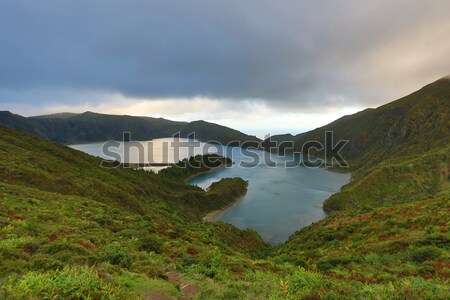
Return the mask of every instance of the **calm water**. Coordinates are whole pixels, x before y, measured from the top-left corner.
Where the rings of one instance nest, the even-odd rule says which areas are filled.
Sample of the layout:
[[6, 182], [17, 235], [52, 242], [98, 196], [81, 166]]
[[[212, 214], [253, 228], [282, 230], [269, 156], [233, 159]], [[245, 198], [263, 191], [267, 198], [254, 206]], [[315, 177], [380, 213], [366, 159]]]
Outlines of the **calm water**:
[[339, 190], [341, 186], [349, 182], [350, 174], [335, 173], [321, 169], [300, 167], [292, 168], [284, 168], [284, 161], [288, 158], [276, 157], [271, 157], [271, 159], [278, 162], [279, 166], [275, 168], [268, 167], [263, 162], [255, 163], [254, 168], [243, 168], [238, 165], [240, 160], [250, 161], [252, 160], [241, 156], [238, 148], [233, 148], [233, 159], [235, 163], [231, 168], [222, 169], [212, 173], [200, 175], [190, 180], [189, 183], [206, 189], [211, 183], [227, 177], [241, 177], [249, 182], [248, 191], [243, 199], [219, 215], [218, 221], [230, 223], [242, 229], [253, 228], [267, 241], [271, 243], [279, 243], [285, 241], [292, 233], [325, 217], [326, 215], [322, 208], [323, 201]]
[[[323, 201], [339, 190], [341, 186], [349, 182], [350, 174], [335, 173], [320, 169], [299, 167], [293, 168], [284, 168], [284, 161], [291, 158], [271, 156], [272, 160], [278, 163], [278, 167], [269, 167], [262, 161], [256, 161], [241, 154], [241, 148], [225, 148], [201, 143], [202, 148], [196, 150], [195, 154], [215, 152], [232, 158], [235, 163], [233, 167], [218, 170], [212, 173], [204, 174], [191, 179], [189, 183], [207, 189], [214, 182], [227, 177], [241, 177], [249, 182], [248, 192], [241, 200], [218, 216], [217, 221], [230, 223], [242, 229], [251, 228], [255, 230], [267, 241], [271, 243], [279, 243], [285, 241], [292, 233], [321, 219], [326, 216], [322, 208]], [[161, 162], [168, 157], [170, 163], [177, 160], [173, 148], [162, 146], [166, 142], [172, 142], [168, 139], [153, 140], [153, 161]], [[71, 147], [96, 156], [105, 157], [101, 150], [103, 143], [94, 143], [92, 144], [75, 145]], [[135, 152], [130, 157], [129, 162], [139, 162], [139, 155]], [[181, 159], [189, 156], [188, 151], [181, 151], [179, 158]], [[238, 164], [243, 161], [252, 167], [242, 167]], [[262, 158], [264, 153], [260, 151], [254, 151]], [[118, 151], [124, 150], [122, 144]]]
[[[112, 145], [109, 147], [109, 151], [120, 155], [120, 159], [113, 159], [127, 163], [164, 163], [166, 164], [175, 163], [185, 158], [199, 154], [214, 153], [218, 153], [217, 146], [182, 138], [176, 140], [173, 138], [162, 138], [149, 141], [135, 142], [121, 142], [116, 146]], [[99, 157], [108, 160], [112, 158], [110, 155], [106, 155], [103, 150], [104, 142], [99, 142], [97, 143], [93, 143], [69, 145], [71, 148], [82, 151], [91, 155]], [[153, 166], [151, 167], [146, 167], [143, 169], [152, 170], [156, 172], [167, 167], [161, 166]], [[183, 143], [183, 146], [192, 146], [192, 152], [186, 147], [181, 147], [175, 148], [174, 143], [175, 141], [179, 143]], [[129, 155], [126, 154], [125, 147], [129, 148]]]

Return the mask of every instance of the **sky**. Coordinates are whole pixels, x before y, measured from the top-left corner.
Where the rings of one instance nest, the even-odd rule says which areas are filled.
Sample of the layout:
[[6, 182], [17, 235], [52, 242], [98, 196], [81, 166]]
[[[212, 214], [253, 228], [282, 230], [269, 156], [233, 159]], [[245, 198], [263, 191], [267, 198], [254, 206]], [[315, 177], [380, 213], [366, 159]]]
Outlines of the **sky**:
[[28, 116], [66, 111], [73, 112], [93, 111], [103, 113], [149, 116], [188, 121], [201, 119], [225, 125], [261, 137], [266, 134], [290, 133], [295, 134], [324, 125], [342, 116], [369, 107], [375, 107], [404, 96], [450, 73], [450, 0], [395, 0], [383, 1], [335, 0], [331, 1], [203, 0], [127, 0], [57, 0], [1, 0], [0, 5], [0, 109]]

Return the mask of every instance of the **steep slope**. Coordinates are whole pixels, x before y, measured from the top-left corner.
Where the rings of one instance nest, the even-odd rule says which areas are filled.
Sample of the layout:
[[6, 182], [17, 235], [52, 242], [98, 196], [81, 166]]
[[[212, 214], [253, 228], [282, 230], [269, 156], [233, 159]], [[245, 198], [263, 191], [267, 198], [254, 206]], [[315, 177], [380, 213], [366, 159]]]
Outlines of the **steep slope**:
[[259, 140], [254, 137], [250, 136], [233, 129], [215, 124], [202, 121], [190, 122], [192, 123], [172, 121], [161, 118], [138, 117], [123, 115], [110, 115], [87, 112], [79, 114], [63, 113], [44, 116], [39, 116], [26, 118], [6, 112], [0, 112], [0, 125], [2, 125], [19, 130], [54, 141], [68, 144], [114, 140], [121, 140], [123, 137], [123, 132], [131, 132], [133, 140], [148, 140], [156, 138], [169, 137], [179, 132], [183, 138], [194, 132], [197, 138], [203, 141], [214, 140], [219, 142], [225, 144], [233, 140], [245, 141], [246, 140]]
[[324, 202], [324, 208], [328, 210], [357, 209], [399, 204], [412, 202], [430, 198], [437, 194], [450, 188], [449, 174], [450, 166], [450, 147], [437, 148], [422, 154], [403, 156], [385, 160], [373, 166], [369, 166], [361, 168], [354, 172], [352, 181], [343, 187], [339, 193], [333, 195]]
[[[449, 253], [450, 237], [448, 225], [450, 188], [430, 198], [425, 198], [412, 203], [366, 210], [337, 212], [321, 221], [293, 234], [288, 241], [279, 247], [276, 252], [285, 260], [295, 262], [300, 265], [312, 266], [333, 278], [348, 279], [365, 283], [397, 283], [415, 278], [425, 278], [429, 279], [446, 278], [450, 277]], [[384, 295], [374, 287], [367, 290], [366, 298], [398, 298], [391, 296]], [[426, 283], [422, 282], [423, 295], [418, 298], [425, 298]], [[413, 284], [402, 288], [405, 290], [419, 288]], [[392, 290], [401, 288], [392, 286]], [[436, 295], [430, 298], [441, 298]], [[415, 298], [411, 295], [405, 298]]]
[[[178, 294], [175, 285], [164, 279], [166, 268], [176, 269], [175, 261], [169, 257], [188, 260], [187, 249], [206, 265], [208, 257], [220, 249], [219, 253], [233, 253], [234, 257], [258, 253], [267, 247], [257, 234], [252, 231], [241, 231], [229, 225], [198, 222], [205, 214], [228, 205], [246, 190], [247, 183], [239, 178], [228, 178], [217, 183], [207, 193], [199, 188], [187, 185], [178, 178], [163, 177], [150, 172], [119, 168], [108, 169], [100, 166], [100, 159], [93, 157], [60, 144], [47, 141], [15, 130], [0, 126], [0, 232], [0, 286], [5, 285], [5, 276], [16, 274], [27, 274], [34, 277], [33, 272], [46, 276], [97, 276], [97, 271], [110, 274], [96, 281], [105, 288], [98, 292], [106, 298], [119, 293], [121, 298], [132, 298], [141, 292], [141, 286], [124, 287], [125, 282], [137, 280], [148, 289], [169, 288], [173, 293]], [[8, 297], [14, 299], [29, 298], [32, 294], [23, 294], [6, 288], [0, 291], [0, 298]], [[61, 298], [74, 297], [63, 294], [62, 287], [54, 287]], [[44, 298], [48, 295], [37, 289], [35, 298]], [[85, 269], [81, 266], [91, 266], [101, 264], [95, 271], [91, 268]], [[105, 281], [116, 286], [113, 290], [105, 287]], [[9, 284], [14, 286], [13, 275]]]
[[324, 208], [330, 211], [353, 208], [374, 207], [382, 205], [392, 205], [409, 202], [418, 199], [424, 199], [448, 188], [449, 182], [449, 159], [450, 123], [447, 119], [450, 115], [450, 77], [444, 77], [405, 97], [382, 106], [376, 109], [367, 109], [352, 115], [343, 117], [327, 125], [309, 132], [297, 135], [293, 139], [297, 151], [300, 151], [303, 144], [310, 140], [324, 141], [324, 135], [326, 131], [333, 131], [335, 140], [344, 139], [349, 141], [341, 153], [348, 163], [353, 174], [351, 182], [342, 188], [340, 192], [334, 195], [324, 203]]
[[[433, 281], [441, 277], [446, 283], [450, 275], [450, 267], [448, 260], [450, 253], [449, 215], [450, 184], [449, 180], [450, 134], [448, 119], [450, 103], [450, 80], [447, 76], [406, 97], [375, 109], [368, 109], [353, 115], [344, 117], [321, 128], [295, 137], [297, 144], [312, 139], [323, 140], [322, 134], [328, 130], [334, 131], [338, 138], [350, 139], [350, 146], [343, 153], [352, 162], [353, 180], [324, 202], [324, 208], [335, 212], [325, 219], [295, 233], [274, 251], [280, 260], [315, 269], [331, 278], [364, 283], [360, 297], [372, 299], [397, 298], [425, 298], [444, 299], [448, 297], [448, 291], [438, 294], [427, 294], [427, 290], [437, 287]], [[385, 282], [389, 282], [390, 287], [386, 289]], [[425, 281], [418, 278], [431, 280]]]
[[325, 131], [333, 131], [335, 139], [350, 140], [342, 152], [344, 158], [352, 162], [351, 167], [356, 169], [367, 164], [374, 164], [389, 158], [407, 155], [424, 153], [433, 148], [447, 145], [450, 140], [450, 124], [448, 120], [450, 113], [450, 77], [447, 76], [438, 80], [407, 96], [377, 108], [364, 110], [353, 115], [345, 116], [329, 124], [315, 130], [297, 135], [292, 140], [295, 144], [296, 150], [300, 151], [303, 144], [309, 140], [315, 140], [323, 142]]

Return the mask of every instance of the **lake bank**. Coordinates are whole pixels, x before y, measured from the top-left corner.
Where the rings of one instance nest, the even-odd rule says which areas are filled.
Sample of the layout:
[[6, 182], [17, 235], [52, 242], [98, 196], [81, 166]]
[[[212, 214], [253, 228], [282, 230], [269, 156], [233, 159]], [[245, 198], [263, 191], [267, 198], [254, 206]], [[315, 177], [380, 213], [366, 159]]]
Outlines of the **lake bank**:
[[236, 197], [234, 202], [231, 203], [225, 207], [221, 209], [213, 211], [205, 215], [202, 220], [208, 222], [217, 222], [226, 212], [229, 209], [233, 206], [237, 204], [244, 198], [247, 193], [248, 189], [248, 184], [247, 182], [247, 187], [244, 193]]
[[223, 169], [227, 167], [231, 167], [234, 163], [230, 163], [232, 164], [223, 164], [220, 166], [212, 168], [209, 169], [195, 174], [191, 175], [184, 179], [184, 182], [187, 184], [189, 184], [189, 181], [199, 176], [201, 176], [207, 174], [212, 173], [219, 170]]

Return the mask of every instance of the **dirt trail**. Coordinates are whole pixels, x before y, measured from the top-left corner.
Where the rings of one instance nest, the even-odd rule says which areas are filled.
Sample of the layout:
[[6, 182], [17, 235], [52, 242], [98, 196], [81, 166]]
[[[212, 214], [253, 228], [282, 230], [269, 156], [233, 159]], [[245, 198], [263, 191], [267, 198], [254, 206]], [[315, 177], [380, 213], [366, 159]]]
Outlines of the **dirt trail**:
[[173, 283], [179, 286], [182, 293], [182, 297], [180, 298], [172, 297], [165, 294], [164, 292], [160, 291], [148, 290], [145, 299], [150, 300], [190, 300], [194, 298], [199, 291], [199, 287], [198, 286], [187, 281], [182, 278], [181, 274], [176, 271], [172, 270], [167, 270], [166, 273], [169, 282]]

